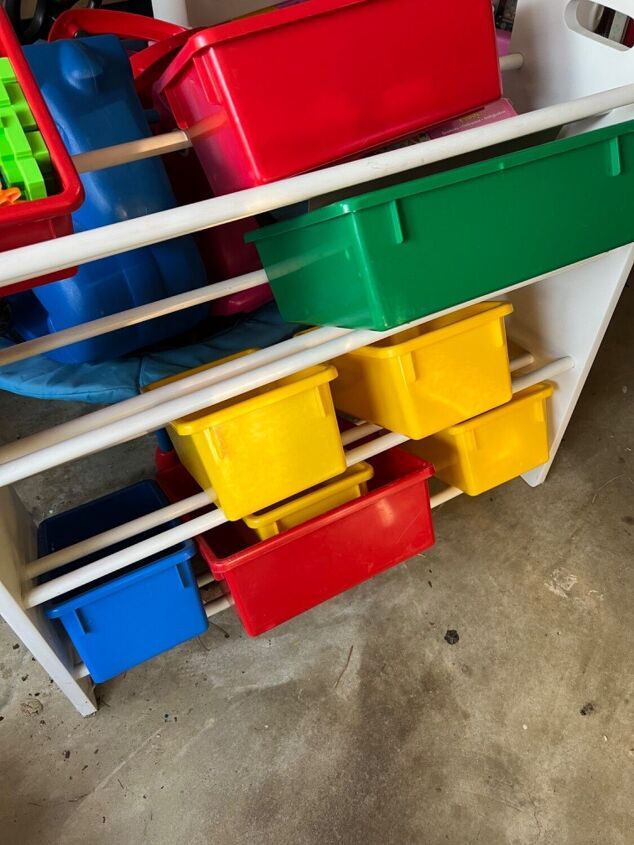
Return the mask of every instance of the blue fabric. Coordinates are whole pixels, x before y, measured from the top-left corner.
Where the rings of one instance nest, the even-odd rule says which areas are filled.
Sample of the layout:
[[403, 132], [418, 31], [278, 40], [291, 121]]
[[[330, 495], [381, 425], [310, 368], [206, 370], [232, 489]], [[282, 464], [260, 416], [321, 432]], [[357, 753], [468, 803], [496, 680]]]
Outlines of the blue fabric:
[[[275, 303], [270, 303], [230, 327], [194, 344], [179, 348], [156, 351], [137, 357], [126, 358], [98, 364], [61, 364], [40, 356], [5, 366], [0, 366], [0, 389], [19, 395], [35, 398], [85, 402], [97, 404], [109, 404], [125, 400], [138, 394], [141, 388], [155, 381], [222, 358], [248, 348], [263, 348], [290, 338], [299, 327], [283, 322]], [[12, 341], [0, 337], [0, 348], [12, 346]]]

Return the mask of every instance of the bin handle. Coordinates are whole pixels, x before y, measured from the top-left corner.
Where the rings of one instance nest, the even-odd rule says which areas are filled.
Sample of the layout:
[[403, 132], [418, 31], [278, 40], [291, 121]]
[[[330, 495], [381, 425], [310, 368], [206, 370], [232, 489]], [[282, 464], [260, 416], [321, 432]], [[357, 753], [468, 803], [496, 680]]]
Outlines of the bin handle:
[[90, 35], [109, 34], [124, 38], [136, 38], [153, 42], [150, 46], [131, 56], [130, 62], [137, 91], [141, 98], [149, 96], [153, 85], [167, 67], [173, 56], [187, 40], [194, 31], [178, 25], [131, 13], [100, 9], [74, 8], [62, 13], [55, 22], [49, 34], [49, 41], [75, 37], [80, 33], [85, 33]]
[[116, 35], [123, 38], [136, 38], [153, 42], [163, 41], [179, 33], [189, 31], [184, 27], [141, 15], [131, 13], [100, 9], [74, 8], [63, 12], [57, 19], [50, 30], [48, 41], [77, 37], [80, 32], [91, 35], [107, 34]]

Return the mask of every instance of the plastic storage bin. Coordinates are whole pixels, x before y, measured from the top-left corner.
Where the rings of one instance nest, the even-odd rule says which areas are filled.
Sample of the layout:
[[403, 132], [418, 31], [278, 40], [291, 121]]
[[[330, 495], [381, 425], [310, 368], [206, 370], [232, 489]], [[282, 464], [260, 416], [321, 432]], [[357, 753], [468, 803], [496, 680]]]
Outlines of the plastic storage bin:
[[[634, 240], [634, 170], [626, 164], [634, 157], [634, 125], [632, 121], [523, 150], [450, 171], [383, 189], [339, 202], [290, 221], [270, 226], [248, 236], [257, 246], [283, 317], [288, 321], [357, 328], [386, 329], [486, 295], [625, 244]], [[513, 208], [513, 224], [498, 238], [494, 222], [506, 217]]]
[[344, 474], [288, 501], [274, 506], [267, 510], [243, 518], [246, 525], [255, 532], [260, 539], [268, 539], [357, 498], [367, 493], [367, 482], [374, 476], [374, 470], [370, 464], [363, 462], [349, 468]]
[[337, 410], [415, 439], [422, 438], [509, 401], [512, 395], [504, 319], [513, 309], [509, 303], [483, 303], [434, 320], [333, 360], [339, 374], [332, 386], [333, 401]]
[[[83, 192], [79, 177], [43, 100], [38, 87], [25, 60], [20, 46], [4, 10], [0, 8], [0, 55], [8, 58], [50, 157], [55, 187], [47, 196], [40, 199], [18, 202], [2, 209], [0, 217], [0, 252], [73, 233], [73, 228], [70, 213], [79, 207], [83, 199]], [[68, 269], [4, 287], [0, 292], [3, 296], [70, 275], [74, 271]]]
[[[194, 542], [186, 541], [147, 560], [77, 590], [65, 597], [54, 600], [45, 606], [46, 615], [62, 623], [95, 682], [103, 682], [205, 631], [207, 620], [190, 562], [195, 552]], [[144, 481], [44, 521], [38, 529], [39, 556], [48, 554], [166, 506], [169, 502], [155, 482]], [[178, 519], [80, 560], [47, 576], [46, 580], [64, 572], [68, 572], [159, 532], [178, 525]]]
[[[206, 285], [206, 272], [192, 236], [186, 236], [82, 265], [75, 277], [19, 295], [11, 303], [14, 327], [24, 338], [38, 337]], [[50, 109], [72, 154], [150, 136], [150, 130], [135, 92], [128, 58], [120, 41], [111, 35], [38, 44], [25, 48], [25, 54]], [[176, 201], [160, 158], [147, 160], [82, 175], [86, 201], [73, 216], [76, 231], [83, 231], [173, 207]], [[204, 304], [52, 351], [46, 356], [65, 363], [97, 362], [111, 359], [189, 330], [206, 316], [208, 309]]]
[[471, 0], [461, 8], [462, 23], [448, 51], [446, 40], [439, 36], [446, 24], [446, 10], [439, 4], [417, 0], [313, 0], [193, 33], [157, 83], [155, 92], [166, 102], [180, 128], [191, 130], [194, 146], [215, 193], [223, 194], [290, 176], [363, 151], [475, 109], [500, 97], [500, 78], [490, 0]]
[[419, 442], [407, 444], [406, 449], [433, 462], [440, 479], [472, 496], [476, 496], [546, 463], [549, 459], [547, 400], [554, 392], [554, 387], [546, 382], [519, 392], [509, 403]]
[[[198, 545], [214, 576], [232, 596], [235, 608], [249, 636], [256, 636], [373, 577], [433, 545], [434, 537], [427, 482], [433, 471], [431, 465], [399, 449], [394, 449], [370, 460], [375, 472], [368, 494], [262, 542], [240, 522], [227, 524], [197, 537]], [[158, 479], [170, 499], [177, 500], [195, 492], [195, 486], [182, 467], [173, 467], [159, 474]]]
[[[335, 368], [330, 366], [316, 366], [174, 421], [168, 425], [168, 432], [181, 461], [204, 490], [213, 489], [229, 520], [237, 520], [266, 508], [345, 471], [346, 463], [330, 391], [329, 384], [337, 375]], [[150, 385], [152, 389], [226, 362], [238, 356], [229, 357]]]

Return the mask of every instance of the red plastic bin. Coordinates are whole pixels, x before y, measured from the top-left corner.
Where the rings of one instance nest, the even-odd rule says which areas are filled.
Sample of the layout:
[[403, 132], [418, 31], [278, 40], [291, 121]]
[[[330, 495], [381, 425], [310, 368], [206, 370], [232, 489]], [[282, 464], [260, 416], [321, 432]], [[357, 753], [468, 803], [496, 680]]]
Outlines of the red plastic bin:
[[308, 0], [302, 3], [192, 33], [155, 85], [155, 93], [166, 102], [178, 126], [191, 132], [193, 144], [215, 194], [220, 195], [287, 177], [351, 156], [476, 109], [502, 96], [491, 0], [469, 0], [460, 4], [461, 25], [450, 45], [442, 35], [446, 28], [447, 8], [434, 0]]
[[[427, 481], [435, 472], [431, 465], [399, 449], [394, 449], [369, 460], [376, 471], [367, 495], [262, 542], [241, 522], [225, 524], [196, 538], [200, 553], [225, 591], [230, 593], [246, 632], [251, 636], [257, 636], [398, 564], [433, 545], [434, 537]], [[194, 494], [198, 489], [184, 468], [177, 465], [158, 472], [157, 480], [169, 499], [176, 501]]]
[[[59, 192], [41, 199], [18, 202], [14, 205], [2, 208], [0, 215], [0, 252], [71, 234], [73, 230], [71, 213], [81, 205], [84, 195], [80, 179], [40, 93], [6, 13], [0, 7], [0, 55], [8, 58], [27, 101], [50, 154], [52, 164], [58, 178]], [[0, 289], [0, 296], [6, 295], [71, 276], [76, 272], [76, 267], [10, 285]]]

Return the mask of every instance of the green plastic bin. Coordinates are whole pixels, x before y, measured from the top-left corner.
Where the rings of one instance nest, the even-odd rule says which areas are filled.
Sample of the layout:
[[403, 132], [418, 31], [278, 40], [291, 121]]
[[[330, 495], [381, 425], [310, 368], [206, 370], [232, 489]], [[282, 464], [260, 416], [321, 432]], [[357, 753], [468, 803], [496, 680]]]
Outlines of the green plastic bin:
[[256, 244], [282, 315], [289, 322], [383, 330], [478, 298], [634, 241], [634, 120], [621, 124], [500, 156], [492, 159], [355, 197], [249, 234], [246, 239]]

